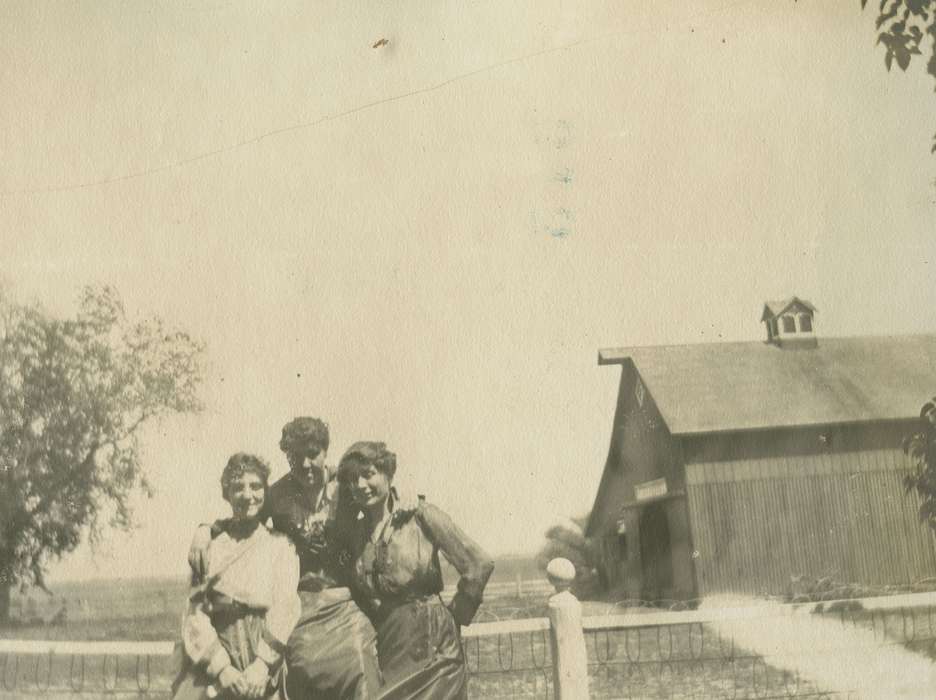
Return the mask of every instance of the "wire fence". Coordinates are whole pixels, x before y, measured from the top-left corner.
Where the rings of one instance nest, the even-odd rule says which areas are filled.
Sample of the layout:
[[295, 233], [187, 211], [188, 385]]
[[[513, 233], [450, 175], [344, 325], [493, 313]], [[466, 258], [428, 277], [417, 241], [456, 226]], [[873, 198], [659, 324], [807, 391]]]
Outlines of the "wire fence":
[[936, 598], [931, 593], [872, 599], [803, 604], [763, 604], [746, 608], [708, 609], [689, 612], [649, 612], [585, 619], [584, 624], [589, 666], [590, 689], [592, 698], [648, 697], [675, 698], [931, 697], [936, 677]]
[[[780, 603], [743, 607], [670, 611], [668, 602], [613, 608], [610, 613], [582, 618], [590, 698], [729, 698], [733, 700], [777, 698], [821, 698], [849, 700], [864, 697], [895, 697], [882, 688], [867, 696], [859, 668], [882, 664], [896, 666], [897, 675], [936, 678], [936, 594], [915, 594], [866, 599], [803, 604]], [[0, 697], [82, 698], [167, 697], [175, 669], [173, 642], [87, 642], [16, 640], [0, 640]], [[525, 618], [523, 605], [497, 615], [489, 610], [481, 621], [463, 630], [463, 645], [469, 673], [470, 698], [553, 698], [556, 690], [553, 673], [556, 662], [550, 623], [546, 617]]]

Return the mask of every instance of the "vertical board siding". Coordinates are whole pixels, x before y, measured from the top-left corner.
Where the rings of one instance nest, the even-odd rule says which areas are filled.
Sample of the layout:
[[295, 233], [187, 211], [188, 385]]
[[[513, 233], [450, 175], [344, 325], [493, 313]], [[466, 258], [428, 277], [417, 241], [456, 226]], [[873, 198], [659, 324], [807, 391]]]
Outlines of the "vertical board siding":
[[789, 593], [791, 576], [831, 577], [835, 582], [866, 585], [910, 584], [936, 576], [936, 538], [917, 518], [919, 499], [913, 494], [905, 494], [902, 481], [908, 467], [900, 450], [869, 450], [865, 451], [689, 464], [686, 468], [686, 485], [699, 595], [727, 592], [778, 595]]

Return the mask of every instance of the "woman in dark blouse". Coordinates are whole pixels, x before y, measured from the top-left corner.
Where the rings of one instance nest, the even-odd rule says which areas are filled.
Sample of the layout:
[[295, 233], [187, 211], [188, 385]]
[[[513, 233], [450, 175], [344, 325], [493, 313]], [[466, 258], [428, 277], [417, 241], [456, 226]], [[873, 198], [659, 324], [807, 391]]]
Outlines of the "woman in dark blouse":
[[[352, 580], [357, 596], [374, 621], [377, 632], [378, 660], [386, 683], [381, 697], [387, 700], [409, 698], [443, 699], [467, 697], [466, 663], [460, 640], [460, 626], [469, 625], [482, 601], [483, 590], [493, 570], [493, 562], [483, 550], [460, 530], [443, 511], [421, 500], [415, 510], [396, 510], [392, 482], [396, 469], [396, 456], [381, 442], [357, 442], [349, 448], [339, 463], [338, 474], [345, 509], [361, 511], [351, 530]], [[443, 588], [439, 551], [461, 574], [456, 594], [447, 606], [439, 596]]]

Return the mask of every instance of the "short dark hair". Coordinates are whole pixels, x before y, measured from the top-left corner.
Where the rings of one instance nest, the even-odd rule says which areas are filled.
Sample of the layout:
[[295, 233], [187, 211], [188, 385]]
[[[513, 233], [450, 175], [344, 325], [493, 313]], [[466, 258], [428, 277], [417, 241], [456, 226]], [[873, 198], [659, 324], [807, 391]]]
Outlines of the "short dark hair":
[[282, 430], [282, 434], [279, 444], [280, 449], [288, 455], [296, 452], [301, 449], [311, 453], [312, 458], [320, 452], [328, 450], [330, 438], [328, 424], [318, 418], [310, 417], [297, 417], [285, 425]]
[[396, 469], [396, 454], [389, 450], [384, 442], [362, 441], [353, 444], [345, 453], [340, 460], [337, 472], [337, 478], [341, 481], [347, 483], [356, 477], [364, 467], [372, 466], [390, 479], [394, 477]]
[[263, 483], [265, 491], [268, 487], [270, 472], [268, 464], [260, 457], [248, 453], [240, 452], [230, 457], [221, 475], [222, 496], [227, 500], [229, 487], [233, 481], [246, 473], [253, 473], [260, 477]]

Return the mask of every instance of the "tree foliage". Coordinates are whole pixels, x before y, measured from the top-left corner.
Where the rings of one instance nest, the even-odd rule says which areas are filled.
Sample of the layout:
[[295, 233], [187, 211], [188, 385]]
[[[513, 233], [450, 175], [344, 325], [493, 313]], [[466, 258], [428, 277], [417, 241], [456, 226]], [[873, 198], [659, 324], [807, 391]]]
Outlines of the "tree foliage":
[[923, 426], [921, 430], [905, 438], [903, 447], [911, 462], [912, 472], [903, 479], [908, 492], [916, 491], [921, 499], [919, 514], [920, 520], [936, 531], [936, 398], [923, 405], [921, 412]]
[[[925, 49], [929, 54], [926, 70], [936, 80], [936, 9], [936, 0], [880, 0], [876, 26], [879, 32], [877, 42], [885, 47], [885, 66], [889, 72], [894, 62], [903, 71], [907, 70], [913, 56], [922, 56]], [[862, 9], [866, 7], [868, 0], [861, 0]], [[932, 151], [936, 153], [936, 135]]]
[[50, 561], [76, 548], [85, 533], [95, 542], [107, 526], [127, 529], [131, 524], [130, 496], [137, 490], [151, 494], [140, 460], [139, 428], [148, 422], [169, 414], [199, 411], [198, 389], [203, 375], [203, 346], [185, 333], [166, 328], [158, 318], [130, 322], [117, 293], [111, 288], [85, 288], [75, 318], [55, 319], [38, 306], [17, 304], [0, 293], [0, 548], [0, 585], [29, 584], [44, 587], [44, 573]]

